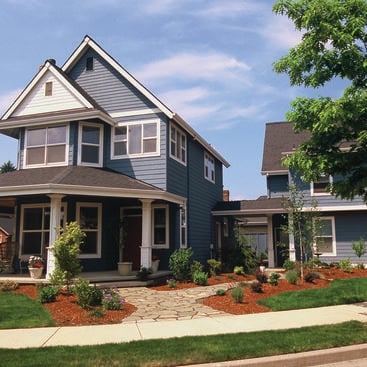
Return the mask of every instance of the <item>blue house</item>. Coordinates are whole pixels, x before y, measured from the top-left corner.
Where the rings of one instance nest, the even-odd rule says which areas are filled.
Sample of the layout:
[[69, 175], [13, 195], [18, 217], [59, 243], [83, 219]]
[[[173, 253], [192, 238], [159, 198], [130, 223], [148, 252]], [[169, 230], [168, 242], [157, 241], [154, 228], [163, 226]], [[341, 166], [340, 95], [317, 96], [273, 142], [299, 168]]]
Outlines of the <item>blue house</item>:
[[[356, 198], [352, 201], [339, 199], [333, 196], [327, 191], [327, 187], [337, 178], [326, 177], [319, 182], [307, 183], [300, 181], [299, 175], [293, 174], [282, 162], [283, 158], [293, 153], [299, 144], [309, 139], [307, 133], [294, 131], [291, 123], [287, 122], [266, 123], [263, 153], [262, 169], [261, 173], [266, 177], [267, 194], [255, 200], [229, 201], [218, 203], [213, 211], [213, 215], [227, 226], [226, 236], [222, 236], [221, 248], [225, 250], [233, 246], [233, 229], [238, 228], [238, 234], [248, 237], [258, 253], [267, 252], [269, 267], [275, 267], [282, 266], [286, 257], [296, 261], [296, 253], [294, 239], [282, 230], [283, 226], [287, 224], [287, 214], [282, 204], [282, 198], [289, 196], [289, 184], [295, 184], [302, 189], [306, 203], [316, 202], [322, 225], [322, 230], [317, 236], [314, 246], [321, 260], [328, 263], [337, 262], [348, 257], [355, 264], [361, 261], [367, 264], [367, 257], [357, 258], [352, 248], [352, 241], [358, 241], [361, 237], [367, 240], [367, 207], [361, 198]], [[286, 246], [287, 252], [281, 247], [277, 245], [281, 243]]]
[[160, 268], [167, 269], [169, 257], [176, 248], [192, 247], [195, 259], [202, 261], [207, 259], [216, 240], [216, 228], [210, 210], [222, 199], [223, 169], [230, 164], [182, 118], [172, 111], [130, 74], [89, 36], [85, 37], [61, 68], [53, 59], [48, 59], [2, 117], [0, 123], [0, 133], [19, 140], [17, 171], [0, 175], [0, 213], [13, 217], [16, 223], [15, 241], [19, 258], [26, 261], [30, 255], [40, 255], [47, 259], [47, 274], [53, 273], [54, 259], [50, 249], [57, 236], [57, 228], [71, 221], [77, 221], [86, 235], [80, 258], [85, 271], [103, 271], [117, 269], [117, 262], [131, 262], [134, 270], [151, 266], [153, 254], [160, 259]]

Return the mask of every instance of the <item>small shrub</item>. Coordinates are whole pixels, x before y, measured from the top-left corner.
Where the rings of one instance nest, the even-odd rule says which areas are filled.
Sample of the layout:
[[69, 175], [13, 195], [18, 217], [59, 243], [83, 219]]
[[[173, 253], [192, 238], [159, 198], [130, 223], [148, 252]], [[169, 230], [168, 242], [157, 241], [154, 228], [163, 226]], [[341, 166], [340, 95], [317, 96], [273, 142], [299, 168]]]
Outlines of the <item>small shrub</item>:
[[193, 254], [192, 248], [188, 248], [184, 249], [182, 248], [174, 251], [169, 259], [169, 266], [170, 270], [172, 270], [174, 278], [179, 281], [189, 281], [191, 273], [190, 270], [190, 260]]
[[233, 298], [236, 303], [242, 303], [242, 302], [244, 295], [244, 289], [241, 287], [237, 287], [233, 289], [232, 289], [231, 293], [231, 297]]
[[257, 293], [262, 293], [263, 291], [262, 286], [262, 282], [258, 281], [255, 281], [251, 283], [250, 287], [252, 291], [252, 292]]
[[317, 272], [313, 271], [309, 271], [311, 272], [306, 273], [304, 277], [304, 280], [309, 283], [313, 283], [315, 279], [320, 279], [321, 277], [321, 275]]
[[289, 283], [294, 285], [297, 284], [298, 275], [296, 271], [292, 270], [290, 270], [286, 272], [286, 279]]
[[365, 241], [363, 237], [360, 237], [359, 241], [353, 241], [352, 243], [352, 247], [355, 253], [358, 258], [362, 257], [366, 252], [366, 246]]
[[193, 279], [194, 274], [198, 272], [202, 272], [203, 270], [203, 265], [198, 261], [196, 260], [195, 259], [190, 267], [191, 277], [192, 281]]
[[83, 309], [87, 309], [91, 306], [96, 306], [101, 305], [103, 293], [102, 290], [98, 289], [96, 286], [92, 287], [89, 285], [89, 281], [83, 280], [79, 280], [74, 286], [73, 291], [77, 297], [77, 304], [83, 308]]
[[267, 277], [265, 272], [263, 272], [258, 268], [256, 271], [255, 276], [257, 280], [261, 283], [267, 283]]
[[350, 273], [352, 270], [352, 264], [350, 260], [350, 258], [345, 258], [347, 259], [342, 259], [339, 261], [339, 265], [340, 269], [341, 269], [345, 272], [346, 272]]
[[365, 267], [364, 263], [359, 263], [356, 265], [357, 269], [364, 270], [365, 268]]
[[152, 269], [150, 268], [145, 267], [141, 267], [140, 271], [137, 273], [136, 277], [141, 281], [146, 281], [148, 278], [151, 273], [152, 275]]
[[104, 289], [103, 295], [102, 304], [105, 310], [121, 310], [123, 306], [124, 302], [117, 290], [110, 289], [106, 289], [105, 291]]
[[287, 271], [294, 270], [295, 268], [295, 262], [289, 259], [288, 259], [286, 260], [285, 260], [283, 264], [283, 268]]
[[222, 264], [220, 263], [222, 262], [214, 259], [208, 259], [207, 262], [209, 266], [209, 272], [210, 276], [215, 276], [219, 274], [220, 274]]
[[281, 276], [280, 274], [274, 272], [270, 274], [268, 281], [272, 286], [276, 286], [278, 285], [278, 281]]
[[194, 283], [198, 285], [205, 286], [208, 284], [208, 273], [200, 271], [193, 274], [193, 279]]
[[56, 301], [56, 298], [59, 293], [59, 288], [54, 286], [42, 286], [38, 288], [38, 299], [39, 299], [41, 303], [51, 303]]
[[172, 279], [168, 279], [167, 282], [167, 286], [170, 288], [176, 288], [178, 282], [175, 279], [171, 278]]
[[0, 283], [0, 291], [5, 292], [9, 292], [17, 289], [19, 285], [15, 282], [13, 281], [7, 280], [5, 281]]
[[304, 267], [307, 269], [315, 269], [321, 267], [323, 265], [322, 261], [318, 258], [312, 258], [304, 264]]
[[244, 274], [244, 270], [243, 266], [235, 266], [233, 270], [234, 273], [238, 275], [242, 275]]
[[226, 294], [226, 290], [224, 289], [217, 289], [216, 294], [218, 296], [224, 296]]
[[105, 313], [103, 309], [99, 307], [96, 307], [95, 309], [94, 307], [88, 315], [90, 317], [99, 318], [103, 318], [105, 315]]

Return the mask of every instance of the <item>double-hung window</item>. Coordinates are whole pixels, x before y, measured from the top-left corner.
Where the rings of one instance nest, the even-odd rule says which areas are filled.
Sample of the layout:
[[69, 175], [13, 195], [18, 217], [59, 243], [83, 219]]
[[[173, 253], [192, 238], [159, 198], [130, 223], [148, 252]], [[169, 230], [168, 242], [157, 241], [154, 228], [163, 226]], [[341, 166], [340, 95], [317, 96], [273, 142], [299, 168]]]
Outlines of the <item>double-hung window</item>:
[[330, 193], [328, 189], [332, 184], [332, 176], [330, 176], [322, 175], [319, 180], [311, 183], [311, 195], [316, 196], [326, 195], [330, 195]]
[[186, 165], [186, 149], [187, 151], [186, 142], [186, 134], [182, 131], [173, 125], [171, 123], [170, 128], [170, 156], [174, 159], [185, 165]]
[[61, 126], [52, 126], [44, 128], [34, 128], [26, 129], [25, 144], [25, 166], [30, 167], [52, 165], [63, 165], [67, 163], [67, 146], [68, 128], [65, 124]]
[[215, 182], [215, 162], [213, 157], [207, 153], [205, 153], [204, 156], [204, 175], [205, 179], [206, 179], [213, 183]]
[[103, 135], [102, 126], [94, 124], [81, 123], [79, 129], [79, 151], [78, 160], [80, 165], [94, 166], [98, 167], [102, 166], [102, 147]]
[[120, 124], [112, 129], [112, 158], [121, 158], [131, 156], [152, 156], [159, 155], [159, 120], [149, 121], [135, 123]]
[[335, 222], [334, 217], [323, 217], [319, 219], [319, 228], [318, 232], [315, 237], [316, 237], [315, 249], [323, 256], [336, 256], [336, 250], [335, 227]]
[[169, 248], [169, 223], [168, 206], [154, 206], [152, 209], [153, 213], [152, 218], [153, 225], [152, 226], [153, 247], [164, 248]]

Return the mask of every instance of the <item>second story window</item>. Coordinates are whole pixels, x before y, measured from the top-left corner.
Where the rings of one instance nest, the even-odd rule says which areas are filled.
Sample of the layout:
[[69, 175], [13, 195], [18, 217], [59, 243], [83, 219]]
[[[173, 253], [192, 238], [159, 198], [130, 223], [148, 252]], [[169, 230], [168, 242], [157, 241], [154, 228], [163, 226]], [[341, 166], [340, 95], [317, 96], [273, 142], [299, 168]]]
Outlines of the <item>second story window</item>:
[[159, 121], [148, 121], [150, 122], [138, 123], [131, 123], [118, 126], [113, 129], [112, 134], [112, 158], [120, 158], [130, 156], [153, 156], [159, 154]]
[[311, 195], [315, 196], [324, 195], [330, 195], [330, 193], [328, 190], [328, 186], [329, 188], [332, 183], [332, 176], [329, 176], [323, 175], [319, 180], [311, 183]]
[[210, 155], [207, 153], [205, 153], [204, 156], [204, 177], [211, 182], [215, 183], [215, 165], [214, 158]]
[[175, 126], [171, 125], [170, 128], [170, 156], [176, 160], [186, 165], [186, 134]]
[[67, 143], [68, 129], [66, 125], [58, 126], [42, 128], [28, 129], [26, 130], [25, 145], [25, 166], [28, 167], [52, 165], [62, 165], [67, 163]]
[[79, 164], [83, 165], [94, 166], [102, 166], [102, 139], [103, 135], [102, 132], [102, 128], [100, 125], [84, 123], [80, 125], [79, 132], [79, 151], [78, 158]]

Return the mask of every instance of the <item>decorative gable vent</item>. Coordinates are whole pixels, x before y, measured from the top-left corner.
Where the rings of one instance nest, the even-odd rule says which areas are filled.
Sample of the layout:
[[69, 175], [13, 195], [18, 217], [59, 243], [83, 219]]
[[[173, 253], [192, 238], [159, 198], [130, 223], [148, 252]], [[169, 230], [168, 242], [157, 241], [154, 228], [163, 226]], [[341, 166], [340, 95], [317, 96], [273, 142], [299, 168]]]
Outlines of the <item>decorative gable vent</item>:
[[45, 83], [45, 96], [52, 96], [53, 88], [53, 82], [51, 81]]

